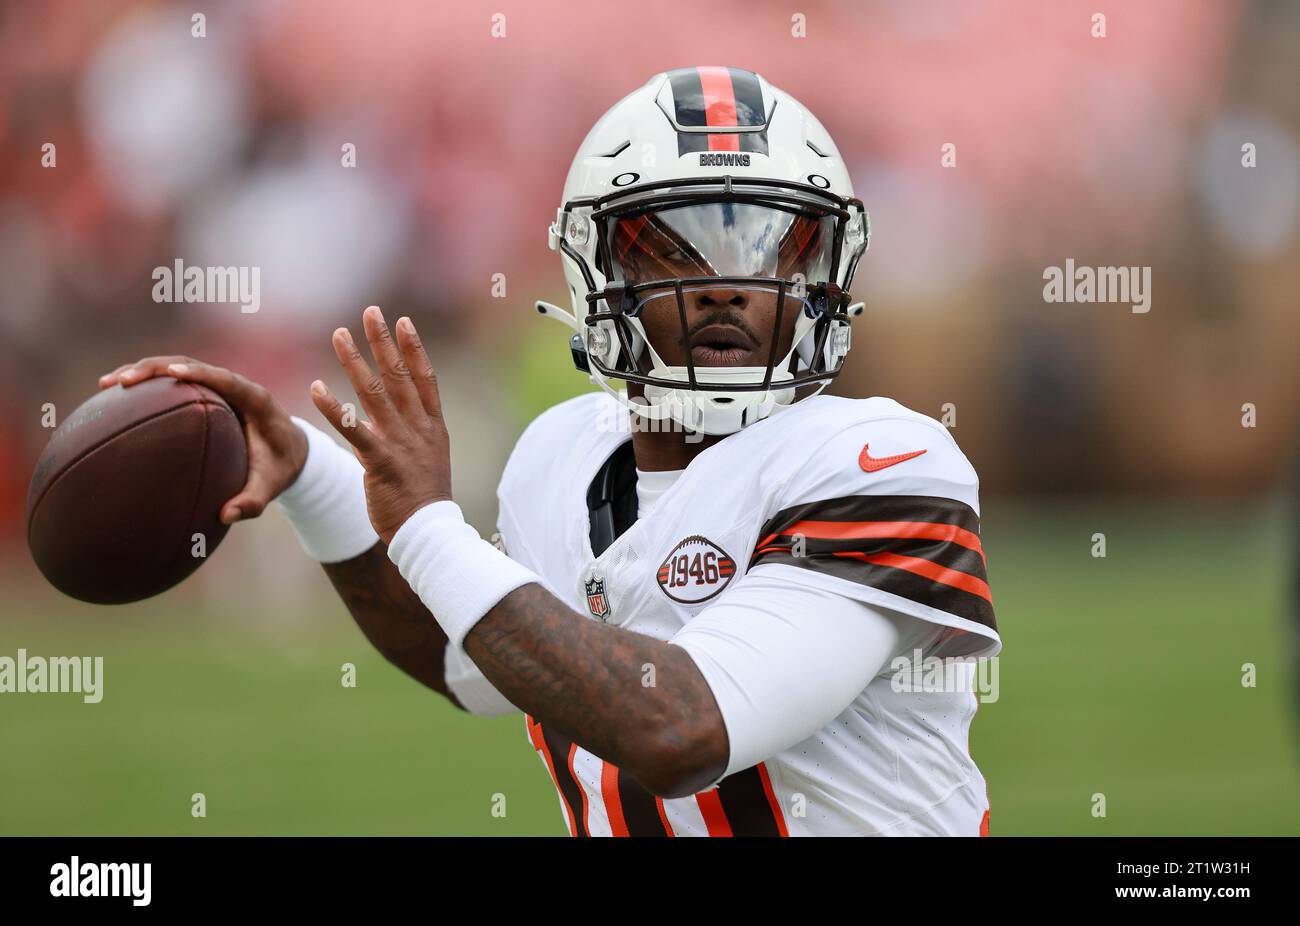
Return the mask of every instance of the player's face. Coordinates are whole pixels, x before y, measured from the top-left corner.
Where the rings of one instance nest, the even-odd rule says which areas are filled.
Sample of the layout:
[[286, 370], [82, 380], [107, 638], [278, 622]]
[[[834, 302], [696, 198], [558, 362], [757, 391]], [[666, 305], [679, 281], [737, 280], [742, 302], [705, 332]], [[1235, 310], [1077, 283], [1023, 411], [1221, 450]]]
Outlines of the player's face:
[[777, 340], [775, 357], [779, 360], [790, 351], [795, 323], [803, 307], [801, 301], [787, 295], [783, 306], [780, 330], [776, 329], [777, 294], [774, 289], [719, 284], [715, 286], [695, 285], [684, 293], [686, 324], [685, 331], [675, 296], [653, 300], [645, 306], [641, 317], [648, 339], [665, 364], [672, 366], [687, 366], [687, 354], [696, 367], [765, 367], [772, 356], [773, 341]]
[[[790, 350], [795, 324], [803, 307], [802, 300], [785, 294], [778, 320], [778, 280], [812, 283], [827, 278], [834, 223], [829, 218], [762, 205], [719, 202], [664, 209], [615, 220], [608, 247], [623, 281], [633, 284], [666, 284], [640, 292], [641, 321], [658, 356], [669, 366], [686, 366], [688, 356], [696, 367], [766, 366], [772, 358], [779, 362]], [[695, 281], [683, 283], [681, 305], [670, 281]], [[725, 282], [726, 277], [753, 277], [753, 282]], [[720, 278], [717, 284], [708, 283], [710, 277]]]

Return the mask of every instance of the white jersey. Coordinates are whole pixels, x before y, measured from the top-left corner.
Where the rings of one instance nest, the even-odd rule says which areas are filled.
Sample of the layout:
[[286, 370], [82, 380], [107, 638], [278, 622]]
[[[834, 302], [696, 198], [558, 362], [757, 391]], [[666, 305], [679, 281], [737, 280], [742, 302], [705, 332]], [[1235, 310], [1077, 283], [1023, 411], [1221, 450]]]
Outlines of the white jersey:
[[[1000, 646], [979, 543], [977, 477], [945, 427], [886, 398], [858, 400], [820, 396], [798, 402], [700, 452], [644, 518], [637, 520], [597, 557], [591, 550], [588, 485], [616, 450], [629, 439], [623, 407], [601, 392], [564, 402], [540, 416], [518, 441], [501, 480], [499, 529], [508, 555], [537, 573], [553, 594], [586, 616], [667, 642], [751, 569], [762, 567], [764, 576], [784, 575], [869, 605], [915, 617], [933, 626], [924, 657], [994, 655]], [[726, 778], [706, 792], [682, 799], [658, 799], [611, 765], [529, 716], [527, 731], [556, 785], [567, 824], [573, 835], [886, 835], [982, 833], [988, 821], [985, 782], [969, 754], [966, 736], [978, 703], [969, 685], [944, 692], [899, 691], [888, 666], [832, 722], [804, 741]]]

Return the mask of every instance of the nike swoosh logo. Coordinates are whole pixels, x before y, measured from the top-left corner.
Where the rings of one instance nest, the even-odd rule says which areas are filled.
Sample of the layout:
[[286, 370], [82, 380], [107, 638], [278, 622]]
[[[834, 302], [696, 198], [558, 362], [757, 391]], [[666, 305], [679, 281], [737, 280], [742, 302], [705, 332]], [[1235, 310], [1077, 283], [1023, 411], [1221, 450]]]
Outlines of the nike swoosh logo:
[[874, 458], [869, 455], [869, 445], [864, 445], [858, 460], [860, 467], [864, 472], [873, 473], [917, 457], [925, 453], [926, 449], [886, 457]]

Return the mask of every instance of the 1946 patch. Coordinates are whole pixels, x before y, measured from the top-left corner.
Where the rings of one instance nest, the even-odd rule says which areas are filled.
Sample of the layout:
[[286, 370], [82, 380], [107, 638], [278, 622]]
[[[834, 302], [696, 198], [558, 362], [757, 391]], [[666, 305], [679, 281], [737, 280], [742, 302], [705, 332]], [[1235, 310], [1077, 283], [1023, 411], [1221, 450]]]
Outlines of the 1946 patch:
[[736, 572], [736, 563], [719, 546], [701, 535], [692, 535], [681, 541], [669, 554], [657, 571], [657, 581], [663, 591], [671, 600], [684, 604], [696, 604], [712, 598], [724, 589]]

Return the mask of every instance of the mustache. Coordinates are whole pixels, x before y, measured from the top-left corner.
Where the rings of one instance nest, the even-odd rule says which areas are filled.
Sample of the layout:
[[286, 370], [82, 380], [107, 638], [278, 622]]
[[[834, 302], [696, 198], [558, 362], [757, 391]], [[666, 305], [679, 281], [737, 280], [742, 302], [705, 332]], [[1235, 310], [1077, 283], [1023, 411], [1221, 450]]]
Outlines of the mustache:
[[755, 344], [762, 344], [763, 340], [746, 321], [741, 313], [734, 311], [723, 311], [711, 314], [690, 327], [678, 340], [680, 346], [687, 347], [696, 334], [708, 327], [715, 325], [722, 325], [736, 328], [749, 338]]

